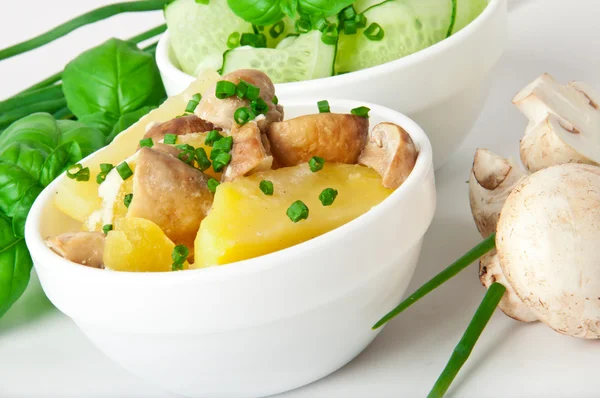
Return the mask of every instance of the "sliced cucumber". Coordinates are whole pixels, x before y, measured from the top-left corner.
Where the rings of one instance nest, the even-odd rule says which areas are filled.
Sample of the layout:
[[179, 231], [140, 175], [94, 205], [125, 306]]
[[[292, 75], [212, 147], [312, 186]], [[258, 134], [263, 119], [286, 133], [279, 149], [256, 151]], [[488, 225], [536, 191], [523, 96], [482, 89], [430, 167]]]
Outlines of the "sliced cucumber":
[[369, 8], [374, 7], [372, 6], [378, 5], [385, 1], [386, 0], [356, 0], [353, 6], [357, 14], [358, 13], [362, 13]]
[[365, 29], [359, 29], [357, 33], [352, 35], [341, 34], [338, 43], [338, 50], [336, 58], [335, 72], [339, 73], [355, 71], [392, 61], [426, 48], [442, 40], [446, 37], [452, 21], [453, 11], [452, 0], [389, 0], [366, 9], [364, 15], [367, 19], [367, 27], [373, 23], [379, 24], [384, 31], [384, 38], [379, 41], [370, 40], [363, 33]]
[[165, 16], [170, 34], [170, 44], [184, 72], [196, 76], [201, 69], [208, 68], [217, 70], [221, 68], [224, 52], [228, 50], [227, 41], [230, 34], [234, 32], [243, 33], [252, 32], [252, 25], [237, 17], [230, 9], [226, 0], [211, 0], [208, 5], [200, 4], [193, 0], [176, 0], [165, 8]]
[[336, 46], [323, 43], [321, 39], [321, 31], [312, 31], [297, 37], [291, 37], [282, 41], [277, 48], [255, 48], [246, 46], [227, 51], [223, 56], [223, 66], [222, 73], [226, 74], [235, 70], [248, 68], [257, 69], [267, 73], [274, 83], [301, 81], [331, 76], [333, 72], [333, 67], [335, 60]]
[[486, 8], [488, 4], [488, 0], [456, 0], [457, 3], [456, 16], [455, 22], [451, 33], [453, 34], [457, 32], [473, 21], [476, 17], [480, 15], [482, 11]]

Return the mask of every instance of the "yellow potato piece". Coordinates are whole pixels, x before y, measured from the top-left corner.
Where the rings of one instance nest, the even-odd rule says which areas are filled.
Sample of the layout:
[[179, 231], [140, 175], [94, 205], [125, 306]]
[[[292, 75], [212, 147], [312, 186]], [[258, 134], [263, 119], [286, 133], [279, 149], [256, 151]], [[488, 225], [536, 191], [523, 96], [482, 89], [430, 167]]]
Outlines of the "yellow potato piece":
[[[381, 186], [381, 178], [374, 170], [358, 165], [328, 164], [320, 171], [312, 173], [306, 163], [296, 166], [259, 173], [222, 184], [217, 188], [213, 206], [208, 216], [203, 220], [195, 242], [195, 268], [213, 265], [219, 265], [255, 257], [280, 250], [308, 240], [332, 230], [358, 217], [386, 198], [393, 191]], [[295, 200], [302, 200], [309, 209], [308, 219], [293, 223], [286, 214], [286, 210]], [[338, 195], [332, 206], [323, 206], [319, 200], [319, 195], [326, 187], [338, 190]], [[274, 196], [266, 196], [259, 188], [260, 180], [268, 180], [274, 183]]]
[[[164, 272], [172, 270], [172, 251], [175, 246], [173, 242], [169, 240], [160, 228], [152, 222], [141, 218], [126, 217], [116, 221], [113, 231], [109, 232], [106, 238], [103, 259], [106, 268], [117, 271], [142, 272]], [[189, 265], [186, 261], [183, 269], [188, 269]]]
[[86, 182], [80, 182], [65, 178], [58, 187], [54, 202], [56, 207], [64, 213], [78, 221], [83, 222], [95, 211], [101, 208], [102, 202], [98, 195], [98, 185], [95, 178], [100, 171], [99, 167], [100, 163], [110, 163], [116, 165], [136, 152], [140, 140], [145, 134], [147, 125], [152, 122], [163, 122], [171, 119], [183, 113], [188, 102], [195, 93], [202, 93], [220, 77], [215, 71], [207, 71], [201, 75], [181, 94], [168, 98], [161, 106], [143, 117], [135, 124], [117, 136], [109, 146], [95, 154], [81, 164], [90, 168], [90, 179]]

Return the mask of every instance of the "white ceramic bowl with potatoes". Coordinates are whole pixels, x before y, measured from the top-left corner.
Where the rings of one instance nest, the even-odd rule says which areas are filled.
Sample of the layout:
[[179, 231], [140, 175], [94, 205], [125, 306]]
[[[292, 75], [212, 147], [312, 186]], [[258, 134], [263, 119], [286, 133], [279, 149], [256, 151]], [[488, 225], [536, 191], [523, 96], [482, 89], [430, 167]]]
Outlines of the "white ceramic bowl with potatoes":
[[[301, 244], [263, 256], [226, 265], [171, 273], [141, 273], [119, 272], [90, 268], [65, 260], [47, 247], [44, 238], [79, 228], [77, 224], [54, 207], [53, 196], [64, 175], [47, 187], [33, 205], [26, 224], [26, 240], [43, 288], [51, 302], [74, 321], [88, 338], [111, 359], [136, 375], [169, 391], [195, 398], [244, 397], [262, 397], [297, 388], [330, 374], [352, 360], [374, 339], [378, 332], [371, 329], [372, 325], [399, 302], [409, 284], [420, 254], [423, 237], [432, 220], [435, 208], [435, 192], [431, 146], [423, 130], [409, 118], [385, 107], [366, 103], [371, 108], [370, 126], [385, 121], [396, 123], [409, 133], [419, 150], [416, 165], [406, 181], [381, 203], [348, 224]], [[316, 100], [284, 101], [286, 119], [315, 112]], [[365, 103], [345, 100], [330, 100], [332, 112], [346, 112]]]
[[[489, 89], [491, 74], [505, 47], [507, 23], [506, 0], [489, 0], [489, 5], [474, 21], [448, 38], [432, 46], [406, 57], [374, 67], [337, 76], [307, 81], [275, 84], [277, 95], [282, 100], [308, 98], [330, 99], [335, 98], [362, 100], [382, 105], [403, 113], [417, 122], [426, 132], [432, 144], [434, 153], [433, 163], [437, 169], [444, 164], [469, 133], [483, 108]], [[160, 39], [156, 53], [156, 60], [168, 95], [174, 95], [184, 90], [194, 78], [180, 70], [169, 44], [168, 30]]]

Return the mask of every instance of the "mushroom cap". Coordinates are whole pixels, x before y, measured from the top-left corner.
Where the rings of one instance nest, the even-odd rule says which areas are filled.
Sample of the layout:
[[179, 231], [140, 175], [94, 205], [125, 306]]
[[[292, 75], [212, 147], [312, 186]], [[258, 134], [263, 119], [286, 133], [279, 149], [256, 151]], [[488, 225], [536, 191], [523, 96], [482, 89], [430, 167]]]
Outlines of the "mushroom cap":
[[479, 149], [476, 150], [469, 180], [469, 197], [472, 214], [478, 230], [483, 238], [487, 237], [496, 231], [496, 226], [503, 206], [506, 199], [514, 187], [525, 174], [521, 169], [506, 159], [486, 149]]
[[67, 232], [46, 240], [46, 244], [55, 252], [64, 258], [73, 262], [95, 268], [103, 268], [103, 256], [105, 240], [105, 234], [102, 232]]
[[565, 164], [547, 168], [524, 178], [513, 190], [503, 207], [497, 229], [496, 245], [503, 273], [519, 297], [541, 321], [560, 333], [582, 338], [600, 338], [600, 253], [598, 246], [600, 239], [600, 167], [580, 164]]
[[231, 152], [231, 161], [224, 172], [222, 177], [222, 181], [231, 181], [238, 177], [246, 175], [254, 172], [270, 170], [273, 163], [273, 158], [270, 153], [270, 148], [269, 143], [265, 136], [260, 131], [256, 122], [249, 122], [242, 126], [234, 125], [231, 134], [233, 138], [233, 146]]
[[211, 123], [202, 119], [195, 115], [187, 115], [185, 116], [177, 117], [162, 123], [155, 124], [145, 133], [144, 138], [152, 138], [155, 143], [163, 139], [166, 134], [186, 135], [187, 134], [203, 132], [214, 130], [221, 130], [221, 128], [215, 126]]

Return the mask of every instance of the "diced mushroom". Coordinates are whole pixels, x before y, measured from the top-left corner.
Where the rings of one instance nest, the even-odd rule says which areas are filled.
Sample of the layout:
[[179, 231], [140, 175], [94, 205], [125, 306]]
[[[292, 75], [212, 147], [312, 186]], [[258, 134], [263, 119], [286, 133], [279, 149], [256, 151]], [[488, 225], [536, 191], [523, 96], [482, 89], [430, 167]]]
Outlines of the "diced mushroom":
[[294, 166], [308, 161], [314, 156], [322, 157], [329, 162], [356, 164], [367, 140], [368, 132], [368, 119], [349, 114], [321, 113], [302, 116], [288, 120], [271, 124], [267, 130], [267, 137], [270, 143], [273, 156], [278, 165], [282, 167]]
[[231, 153], [232, 157], [230, 162], [222, 177], [222, 181], [231, 181], [238, 177], [250, 174], [254, 172], [263, 171], [271, 169], [273, 158], [270, 153], [269, 142], [260, 131], [256, 122], [249, 122], [242, 126], [235, 125], [232, 130], [233, 144]]
[[386, 122], [377, 124], [370, 133], [366, 144], [358, 160], [358, 163], [370, 167], [378, 172], [382, 177], [382, 183], [385, 187], [394, 189], [400, 186], [406, 179], [414, 167], [418, 154], [418, 152], [411, 138], [407, 132], [399, 126], [395, 124]]
[[221, 130], [220, 128], [207, 121], [202, 119], [195, 115], [187, 115], [172, 119], [162, 123], [155, 124], [148, 130], [144, 136], [144, 138], [152, 138], [155, 143], [163, 139], [166, 134], [170, 134], [183, 135], [214, 130]]
[[69, 232], [47, 239], [46, 244], [55, 252], [64, 258], [73, 262], [95, 268], [103, 268], [103, 255], [105, 240], [105, 234], [102, 232]]
[[[219, 99], [215, 96], [216, 82], [204, 93], [202, 99], [195, 110], [195, 114], [201, 118], [207, 120], [220, 127], [227, 130], [231, 130], [235, 124], [234, 119], [234, 112], [241, 107], [250, 107], [250, 101], [246, 99], [241, 99], [235, 96], [223, 99]], [[257, 70], [241, 69], [223, 76], [223, 80], [229, 81], [237, 85], [242, 80], [253, 85], [257, 86], [260, 90], [259, 96], [265, 101], [269, 108], [265, 118], [258, 118], [258, 127], [264, 132], [269, 124], [283, 119], [283, 106], [273, 104], [273, 99], [275, 90], [272, 82], [268, 76], [263, 72]]]
[[175, 244], [184, 244], [191, 250], [201, 222], [207, 214], [212, 205], [213, 197], [207, 186], [207, 177], [197, 169], [188, 165], [170, 154], [145, 147], [138, 152], [137, 164], [133, 179], [133, 199], [128, 210], [128, 216], [143, 218], [151, 221], [158, 225]]

